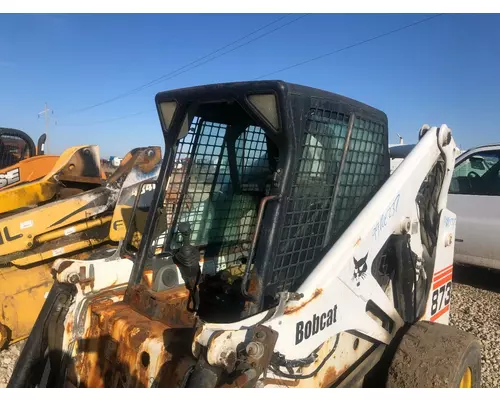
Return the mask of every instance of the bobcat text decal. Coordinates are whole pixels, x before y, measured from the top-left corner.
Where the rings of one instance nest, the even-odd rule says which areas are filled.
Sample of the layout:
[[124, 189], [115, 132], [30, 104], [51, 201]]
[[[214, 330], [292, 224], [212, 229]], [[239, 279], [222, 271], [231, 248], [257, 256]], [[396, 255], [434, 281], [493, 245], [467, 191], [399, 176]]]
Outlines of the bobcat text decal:
[[15, 169], [8, 171], [5, 173], [0, 173], [0, 188], [2, 188], [11, 185], [20, 181], [20, 175], [19, 168], [15, 168]]
[[305, 322], [300, 320], [296, 325], [296, 345], [322, 331], [326, 328], [330, 326], [337, 321], [337, 304], [333, 308], [319, 315], [314, 314], [311, 320]]

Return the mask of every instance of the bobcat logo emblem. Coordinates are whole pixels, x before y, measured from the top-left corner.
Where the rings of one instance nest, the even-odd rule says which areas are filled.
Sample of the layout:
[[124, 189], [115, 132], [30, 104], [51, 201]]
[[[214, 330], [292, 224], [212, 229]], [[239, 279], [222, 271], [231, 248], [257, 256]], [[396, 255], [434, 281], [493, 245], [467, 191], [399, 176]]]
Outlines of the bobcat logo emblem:
[[364, 257], [359, 260], [357, 260], [353, 257], [354, 264], [354, 268], [353, 277], [352, 279], [357, 281], [356, 285], [360, 287], [360, 283], [361, 279], [365, 279], [368, 268], [366, 261], [368, 256], [368, 252]]

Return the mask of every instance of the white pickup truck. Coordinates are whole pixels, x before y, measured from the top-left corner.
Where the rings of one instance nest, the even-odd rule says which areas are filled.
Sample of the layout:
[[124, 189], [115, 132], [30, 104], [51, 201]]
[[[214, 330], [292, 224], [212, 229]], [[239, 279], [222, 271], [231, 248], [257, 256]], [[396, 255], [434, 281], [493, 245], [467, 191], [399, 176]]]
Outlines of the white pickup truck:
[[[455, 255], [455, 262], [468, 265], [496, 269], [500, 270], [500, 144], [498, 145], [487, 145], [473, 148], [457, 156], [448, 199], [448, 208], [457, 215], [457, 221], [448, 221], [456, 224]], [[391, 172], [396, 169], [414, 145], [395, 145], [390, 147], [391, 161]]]

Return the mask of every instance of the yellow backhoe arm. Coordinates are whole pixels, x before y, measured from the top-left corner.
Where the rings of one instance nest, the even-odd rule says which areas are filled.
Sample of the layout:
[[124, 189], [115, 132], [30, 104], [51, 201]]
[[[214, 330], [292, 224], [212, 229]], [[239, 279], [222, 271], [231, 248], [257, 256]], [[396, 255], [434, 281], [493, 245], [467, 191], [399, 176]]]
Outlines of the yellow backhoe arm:
[[[86, 185], [100, 186], [102, 183], [102, 176], [100, 166], [99, 150], [97, 146], [77, 146], [69, 148], [60, 156], [49, 171], [43, 178], [14, 186], [0, 191], [0, 215], [6, 213], [19, 209], [36, 206], [42, 203], [53, 199], [65, 187], [77, 188]], [[34, 157], [24, 161], [30, 161], [34, 163], [38, 157]], [[23, 173], [20, 168], [15, 174]], [[14, 165], [9, 171], [15, 170]], [[51, 157], [49, 156], [39, 156], [42, 157]]]

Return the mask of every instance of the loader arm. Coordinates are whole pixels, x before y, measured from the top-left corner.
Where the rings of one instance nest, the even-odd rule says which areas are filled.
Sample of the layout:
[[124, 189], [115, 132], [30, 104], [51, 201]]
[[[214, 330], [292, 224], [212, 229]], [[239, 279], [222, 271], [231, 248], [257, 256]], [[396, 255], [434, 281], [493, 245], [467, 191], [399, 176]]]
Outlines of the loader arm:
[[[432, 264], [431, 275], [426, 278], [432, 282], [432, 277], [448, 276], [446, 272], [452, 264], [455, 227], [450, 222], [455, 216], [446, 207], [447, 194], [454, 165], [454, 153], [455, 145], [448, 127], [444, 124], [439, 128], [424, 127], [421, 132], [423, 136], [406, 160], [386, 182], [332, 247], [296, 293], [283, 293], [279, 304], [271, 315], [265, 312], [233, 324], [204, 324], [195, 341], [196, 354], [206, 354], [206, 361], [214, 368], [224, 368], [228, 354], [237, 354], [239, 348], [248, 348], [250, 343], [260, 347], [268, 345], [252, 333], [259, 328], [268, 329], [278, 336], [273, 350], [293, 365], [293, 361], [318, 358], [319, 363], [322, 357], [327, 363], [313, 379], [327, 384], [326, 372], [329, 365], [337, 371], [350, 372], [341, 366], [355, 364], [354, 354], [335, 361], [327, 361], [329, 350], [322, 354], [318, 353], [318, 348], [336, 349], [339, 354], [346, 354], [353, 341], [346, 332], [362, 338], [379, 350], [371, 354], [380, 358], [383, 345], [388, 345], [404, 322], [388, 293], [381, 288], [371, 272], [372, 263], [391, 236], [405, 236], [409, 242], [411, 250], [417, 257], [417, 262]], [[445, 175], [437, 191], [438, 196], [437, 209], [439, 228], [437, 242], [429, 255], [421, 244], [421, 221], [419, 217], [418, 195], [437, 162], [443, 163]], [[312, 367], [293, 374], [283, 372], [279, 363], [256, 369], [261, 372], [267, 371], [267, 377], [261, 384], [276, 382], [288, 378], [294, 380], [310, 374]], [[431, 291], [427, 292], [425, 313], [416, 318], [447, 323], [450, 310], [444, 305], [433, 309]]]
[[[124, 160], [121, 166], [103, 186], [66, 199], [49, 203], [28, 211], [21, 212], [0, 220], [0, 265], [11, 262], [15, 265], [24, 266], [40, 261], [46, 260], [109, 240], [110, 230], [113, 240], [117, 242], [122, 239], [125, 231], [123, 221], [115, 207], [119, 210], [127, 205], [135, 195], [137, 183], [157, 173], [162, 152], [157, 147], [134, 149]], [[90, 229], [106, 227], [100, 234], [89, 235]], [[12, 190], [19, 193], [17, 188]]]
[[[0, 191], [0, 215], [12, 212], [16, 210], [31, 207], [35, 207], [40, 204], [52, 200], [66, 186], [73, 187], [94, 188], [102, 185], [98, 146], [76, 146], [67, 149], [55, 160], [50, 156], [37, 156], [20, 163], [20, 165], [11, 167], [10, 171], [16, 170], [17, 181], [12, 182], [12, 186]], [[39, 162], [53, 167], [43, 177], [38, 171], [33, 178], [33, 163], [38, 164]], [[42, 166], [39, 172], [43, 172], [45, 168]]]

